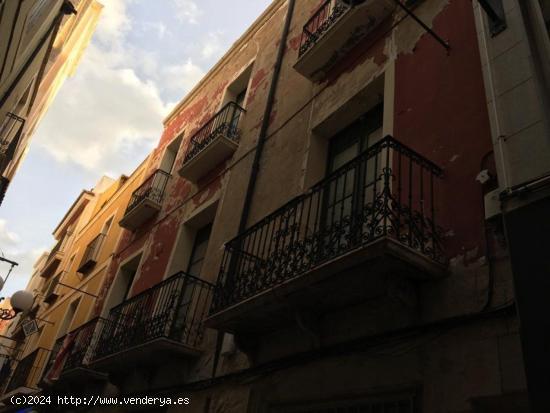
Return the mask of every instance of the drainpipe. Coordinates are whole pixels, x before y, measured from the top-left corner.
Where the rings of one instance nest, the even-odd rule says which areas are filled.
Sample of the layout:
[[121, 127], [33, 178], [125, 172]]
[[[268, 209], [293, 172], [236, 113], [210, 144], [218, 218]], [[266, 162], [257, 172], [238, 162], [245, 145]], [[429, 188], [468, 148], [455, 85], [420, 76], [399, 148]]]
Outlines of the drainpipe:
[[275, 96], [287, 41], [294, 8], [295, 4], [295, 0], [289, 0], [287, 13], [278, 50], [271, 83], [268, 93], [267, 101], [263, 117], [262, 122], [250, 175], [239, 225], [238, 233], [243, 232], [246, 228], [246, 224], [249, 217], [250, 211], [262, 154], [266, 139], [271, 115], [274, 103]]
[[[254, 154], [253, 162], [246, 191], [244, 203], [238, 229], [238, 233], [242, 233], [245, 229], [249, 217], [261, 159], [267, 136], [271, 115], [273, 108], [284, 55], [294, 9], [296, 0], [288, 0], [288, 7], [278, 49], [273, 73], [261, 125], [258, 139]], [[212, 376], [215, 377], [225, 333], [218, 331], [217, 336], [216, 351], [214, 356]], [[231, 276], [231, 270], [228, 275]]]

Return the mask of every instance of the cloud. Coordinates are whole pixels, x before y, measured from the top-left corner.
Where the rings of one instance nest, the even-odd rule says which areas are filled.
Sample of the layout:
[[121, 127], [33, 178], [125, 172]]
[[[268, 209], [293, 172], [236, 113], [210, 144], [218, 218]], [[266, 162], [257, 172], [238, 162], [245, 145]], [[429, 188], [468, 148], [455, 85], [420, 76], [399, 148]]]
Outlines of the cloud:
[[201, 67], [193, 63], [192, 59], [188, 59], [186, 62], [180, 65], [173, 65], [165, 67], [162, 71], [162, 77], [163, 81], [161, 87], [167, 91], [172, 92], [177, 92], [180, 97], [183, 96], [191, 90], [204, 75], [205, 73]]
[[2, 219], [0, 219], [0, 245], [16, 245], [19, 240], [19, 236], [15, 233], [8, 230], [6, 220]]
[[[29, 277], [33, 272], [34, 263], [47, 248], [43, 247], [27, 249], [23, 247], [19, 236], [8, 229], [8, 224], [6, 220], [0, 218], [0, 243], [2, 246], [2, 254], [7, 258], [18, 263], [13, 269], [6, 284], [0, 293], [0, 296], [9, 296], [18, 290], [25, 288]], [[8, 263], [0, 262], [0, 278], [5, 279], [8, 273], [10, 266]]]
[[[128, 173], [152, 150], [162, 133], [162, 120], [172, 107], [164, 102], [181, 99], [204, 75], [204, 70], [189, 58], [182, 63], [160, 65], [158, 51], [144, 49], [139, 43], [130, 43], [128, 34], [132, 24], [127, 7], [135, 0], [104, 0], [103, 18], [98, 25], [96, 36], [88, 47], [74, 77], [67, 80], [46, 116], [40, 124], [35, 137], [35, 145], [46, 151], [58, 162], [75, 164], [95, 174], [102, 174], [106, 172]], [[177, 1], [179, 14], [190, 20], [197, 18], [201, 12], [192, 1]], [[204, 46], [204, 53], [209, 56], [218, 51], [219, 36], [215, 33]], [[166, 28], [161, 22], [156, 28], [159, 37], [165, 36]], [[141, 23], [141, 29], [147, 29], [147, 24]]]
[[176, 16], [181, 22], [185, 22], [193, 24], [197, 24], [199, 17], [203, 14], [203, 10], [199, 8], [197, 4], [192, 0], [174, 0], [174, 5], [176, 9]]
[[202, 58], [207, 59], [215, 58], [220, 57], [224, 50], [225, 49], [221, 39], [224, 32], [219, 31], [215, 32], [212, 32], [208, 34], [206, 39], [203, 43], [200, 53]]
[[96, 31], [96, 36], [98, 40], [105, 44], [109, 44], [115, 41], [119, 41], [126, 33], [130, 31], [132, 27], [132, 22], [127, 11], [128, 5], [134, 0], [100, 0], [104, 7], [103, 8]]
[[69, 80], [60, 93], [54, 105], [39, 127], [35, 142], [39, 146], [47, 150], [58, 162], [72, 162], [88, 170], [101, 173], [115, 165], [121, 169], [118, 173], [127, 172], [140, 161], [134, 158], [152, 149], [162, 131], [162, 120], [170, 108], [165, 106], [160, 97], [158, 88], [153, 82], [140, 79], [131, 67], [113, 65], [120, 57], [115, 53], [105, 52], [92, 44], [87, 51], [77, 76]]

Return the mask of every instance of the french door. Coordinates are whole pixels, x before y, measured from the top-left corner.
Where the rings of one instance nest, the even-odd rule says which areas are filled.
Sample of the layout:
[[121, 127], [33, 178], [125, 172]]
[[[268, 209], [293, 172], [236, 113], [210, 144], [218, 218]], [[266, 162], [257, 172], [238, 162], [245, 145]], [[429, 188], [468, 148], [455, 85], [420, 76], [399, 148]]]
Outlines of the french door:
[[382, 139], [383, 105], [379, 105], [364, 115], [332, 139], [330, 143], [327, 170], [327, 188], [324, 195], [323, 222], [326, 246], [328, 255], [343, 250], [348, 249], [361, 240], [359, 235], [369, 227], [369, 218], [365, 215], [365, 211], [372, 207], [380, 188], [380, 165], [377, 165], [376, 159], [357, 159], [362, 153]]

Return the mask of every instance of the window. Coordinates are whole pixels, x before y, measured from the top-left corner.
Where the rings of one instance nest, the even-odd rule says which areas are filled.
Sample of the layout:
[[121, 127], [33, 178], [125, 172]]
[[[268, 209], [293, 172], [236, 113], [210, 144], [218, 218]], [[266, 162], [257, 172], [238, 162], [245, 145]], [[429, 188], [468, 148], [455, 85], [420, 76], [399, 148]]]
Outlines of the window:
[[[234, 109], [231, 115], [230, 128], [232, 131], [237, 129], [241, 113], [237, 108], [234, 108]], [[235, 102], [239, 107], [244, 108], [244, 104], [247, 91], [246, 87], [236, 96], [235, 101]]]
[[117, 306], [129, 298], [131, 292], [131, 288], [140, 264], [141, 254], [128, 262], [121, 266], [114, 283], [113, 288], [112, 295], [110, 298], [110, 308]]
[[182, 132], [169, 144], [167, 146], [162, 159], [159, 169], [170, 174], [171, 174], [176, 160], [178, 151], [181, 145], [183, 139], [184, 133]]
[[212, 225], [210, 224], [203, 227], [197, 231], [187, 271], [191, 275], [196, 277], [200, 277], [202, 267], [205, 257], [211, 232]]
[[69, 272], [71, 271], [72, 267], [73, 264], [76, 256], [76, 254], [74, 254], [70, 257], [66, 271]]
[[108, 232], [111, 226], [113, 221], [113, 217], [111, 217], [105, 222], [102, 228], [101, 234], [106, 235]]
[[[328, 188], [325, 198], [325, 222], [327, 226], [338, 222], [348, 216], [353, 215], [367, 202], [372, 201], [371, 192], [367, 190], [376, 184], [376, 165], [372, 162], [366, 164], [365, 171], [360, 168], [354, 168], [336, 178]], [[380, 104], [360, 118], [341, 132], [330, 141], [327, 175], [331, 174], [344, 165], [358, 156], [382, 138], [383, 106]]]
[[[230, 102], [235, 102], [239, 107], [244, 108], [248, 87], [252, 71], [252, 63], [228, 86], [223, 101], [223, 106]], [[234, 107], [233, 113], [231, 115], [230, 126], [232, 130], [235, 130], [238, 126], [239, 121], [242, 113]]]
[[77, 310], [80, 302], [80, 297], [71, 303], [66, 313], [57, 335], [57, 339], [63, 336], [68, 332], [73, 320]]
[[505, 30], [507, 26], [505, 16], [502, 0], [478, 0], [481, 6], [485, 11], [487, 15], [489, 24], [489, 28], [492, 36], [495, 36]]

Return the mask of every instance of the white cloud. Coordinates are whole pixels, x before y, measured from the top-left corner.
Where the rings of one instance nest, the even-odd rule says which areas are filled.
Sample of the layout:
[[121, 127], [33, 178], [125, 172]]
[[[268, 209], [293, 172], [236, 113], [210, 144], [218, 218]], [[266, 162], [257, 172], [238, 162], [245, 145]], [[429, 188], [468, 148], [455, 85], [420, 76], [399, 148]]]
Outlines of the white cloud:
[[193, 24], [197, 24], [199, 17], [203, 14], [203, 10], [199, 8], [197, 4], [192, 0], [174, 0], [174, 4], [176, 9], [176, 16], [180, 21], [189, 23]]
[[8, 230], [6, 220], [2, 219], [0, 219], [0, 245], [14, 245], [19, 241], [19, 237], [18, 234]]
[[[23, 247], [19, 236], [8, 229], [8, 224], [5, 219], [0, 219], [0, 244], [2, 247], [2, 254], [7, 258], [18, 263], [13, 269], [6, 284], [1, 291], [0, 296], [9, 296], [16, 291], [25, 288], [29, 277], [32, 273], [34, 264], [43, 252], [47, 250], [45, 247], [27, 249]], [[5, 279], [11, 266], [8, 263], [0, 262], [0, 278]]]
[[140, 30], [145, 34], [149, 32], [154, 32], [159, 40], [163, 40], [166, 35], [170, 33], [170, 31], [164, 23], [160, 21], [150, 22], [152, 21], [147, 21], [140, 23]]
[[203, 42], [200, 54], [203, 58], [208, 59], [220, 57], [224, 50], [221, 38], [224, 32], [219, 31], [213, 32], [208, 34], [206, 40]]
[[140, 161], [134, 157], [141, 156], [153, 147], [162, 132], [162, 120], [168, 110], [161, 100], [157, 86], [150, 81], [145, 81], [139, 78], [131, 67], [119, 66], [112, 63], [125, 58], [111, 51], [106, 52], [92, 43], [87, 51], [77, 75], [64, 86], [51, 110], [40, 125], [36, 138], [36, 144], [44, 148], [59, 161], [75, 163], [89, 170], [101, 173], [115, 165], [120, 168], [119, 172], [127, 172]]
[[127, 6], [134, 0], [103, 0], [100, 2], [104, 5], [96, 31], [96, 35], [99, 40], [105, 44], [109, 44], [120, 39], [122, 36], [130, 30], [132, 26], [132, 22], [127, 11]]
[[[104, 0], [104, 15], [97, 28], [96, 36], [86, 51], [75, 76], [67, 81], [40, 125], [35, 138], [36, 145], [44, 149], [59, 162], [71, 162], [99, 175], [115, 168], [117, 173], [129, 173], [155, 145], [162, 133], [162, 120], [173, 106], [164, 103], [162, 96], [166, 99], [180, 99], [204, 76], [204, 71], [190, 59], [180, 64], [159, 64], [158, 52], [146, 50], [137, 43], [130, 44], [127, 38], [132, 24], [128, 14], [128, 6], [133, 0]], [[197, 18], [202, 13], [192, 1], [178, 0], [178, 13], [190, 21]], [[214, 34], [205, 45], [205, 54], [210, 55], [218, 50], [218, 37]], [[165, 35], [166, 27], [161, 23], [157, 28], [159, 37]], [[146, 29], [147, 24], [141, 23], [140, 28]]]
[[188, 59], [186, 62], [180, 65], [174, 65], [168, 66], [162, 69], [162, 83], [161, 87], [167, 91], [176, 92], [182, 97], [191, 90], [204, 75], [205, 73], [198, 65], [194, 64], [192, 60]]
[[[11, 296], [15, 292], [26, 288], [28, 281], [34, 270], [33, 269], [35, 263], [43, 252], [48, 250], [45, 248], [35, 248], [25, 252], [20, 251], [9, 253], [9, 259], [13, 260], [19, 264], [19, 265], [14, 268], [8, 279], [6, 284], [0, 293], [0, 296], [5, 297]], [[0, 266], [0, 277], [5, 278], [9, 269], [9, 264], [3, 262]]]

